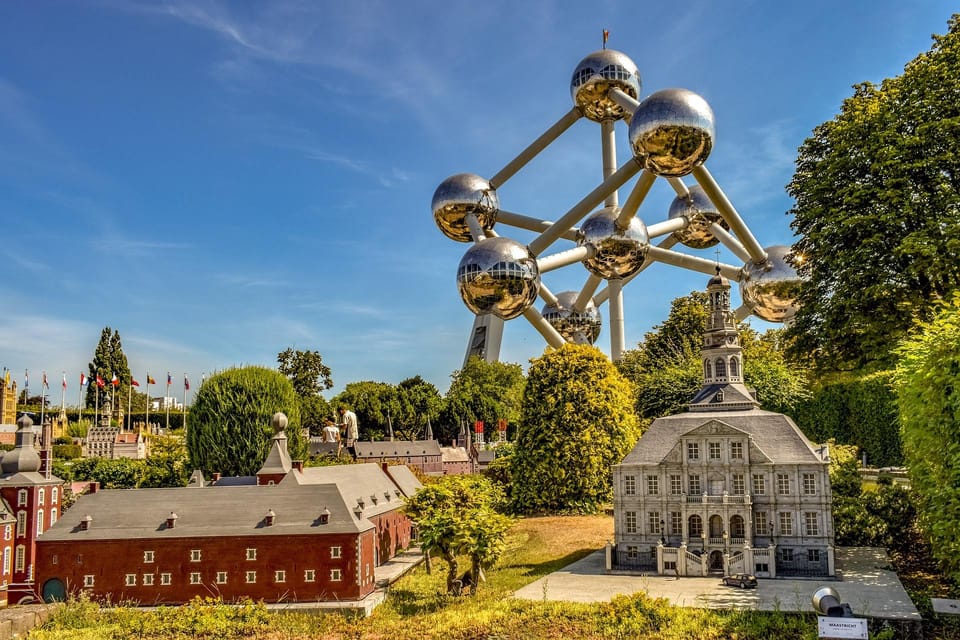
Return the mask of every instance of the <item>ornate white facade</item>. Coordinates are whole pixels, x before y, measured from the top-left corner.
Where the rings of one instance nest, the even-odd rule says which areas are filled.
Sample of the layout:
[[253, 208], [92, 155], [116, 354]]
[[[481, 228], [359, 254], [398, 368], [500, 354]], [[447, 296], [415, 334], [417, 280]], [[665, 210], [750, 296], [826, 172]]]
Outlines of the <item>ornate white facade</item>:
[[826, 448], [815, 448], [788, 416], [763, 410], [742, 382], [743, 358], [729, 301], [730, 284], [718, 275], [708, 285], [710, 313], [702, 352], [705, 383], [688, 407], [688, 412], [656, 419], [621, 464], [613, 468], [615, 527], [615, 546], [609, 550], [608, 568], [644, 571], [659, 574], [702, 576], [711, 573], [752, 573], [762, 578], [780, 575], [834, 575], [832, 504]]

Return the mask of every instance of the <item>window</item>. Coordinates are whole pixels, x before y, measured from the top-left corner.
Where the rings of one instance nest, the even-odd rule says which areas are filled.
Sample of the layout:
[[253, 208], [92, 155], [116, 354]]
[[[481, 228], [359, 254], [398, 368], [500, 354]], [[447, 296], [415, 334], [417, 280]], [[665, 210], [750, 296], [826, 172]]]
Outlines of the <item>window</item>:
[[753, 474], [753, 493], [756, 495], [765, 495], [765, 479], [764, 475], [760, 474]]
[[3, 562], [2, 569], [4, 574], [9, 574], [11, 571], [11, 564], [10, 549], [5, 547], [3, 554]]
[[806, 512], [804, 515], [805, 528], [807, 536], [819, 536], [819, 523], [818, 514], [815, 512]]
[[342, 577], [341, 569], [331, 569], [330, 576], [331, 581], [341, 581]]
[[315, 582], [315, 569], [308, 569], [304, 571], [304, 582]]
[[624, 495], [636, 495], [636, 477], [632, 475], [625, 475], [624, 478]]
[[647, 491], [648, 495], [659, 495], [659, 480], [658, 476], [652, 475], [648, 475], [646, 479], [647, 481]]
[[201, 550], [197, 549], [192, 549], [190, 552], [190, 562], [201, 562]]
[[43, 509], [37, 512], [37, 526], [36, 530], [37, 536], [41, 535], [43, 533], [44, 513]]
[[151, 550], [144, 551], [143, 562], [146, 563], [154, 563], [154, 552], [155, 551]]
[[171, 574], [169, 573], [161, 573], [161, 585], [168, 586], [171, 584]]
[[18, 537], [22, 537], [26, 535], [27, 515], [25, 511], [21, 511], [17, 513], [17, 519], [16, 534]]
[[50, 526], [52, 527], [57, 521], [57, 510], [55, 507], [50, 509]]
[[758, 512], [754, 514], [754, 519], [755, 535], [760, 536], [764, 536], [769, 535], [767, 516], [767, 512]]
[[682, 517], [683, 517], [681, 512], [671, 512], [671, 516], [670, 535], [682, 535]]
[[154, 584], [154, 574], [150, 573], [142, 574], [142, 584], [146, 586], [150, 586]]
[[670, 475], [670, 490], [672, 495], [680, 495], [683, 490], [682, 480], [682, 476], [678, 474], [674, 475]]
[[85, 574], [84, 577], [84, 588], [90, 588], [94, 587], [95, 581], [95, 576], [91, 574]]
[[136, 586], [137, 582], [137, 578], [136, 574], [125, 574], [125, 586]]
[[821, 562], [821, 549], [807, 549], [807, 556], [808, 562], [817, 563]]
[[778, 550], [781, 560], [785, 562], [793, 562], [794, 558], [793, 548], [783, 548]]
[[625, 514], [625, 527], [626, 533], [630, 533], [633, 534], [637, 532], [636, 512], [632, 511], [626, 511]]
[[739, 375], [739, 365], [737, 357], [733, 357], [730, 361], [730, 373], [731, 377], [735, 377]]
[[699, 515], [694, 514], [689, 517], [688, 524], [688, 533], [689, 537], [699, 537], [703, 533], [702, 520]]
[[218, 571], [216, 575], [216, 584], [227, 584], [227, 572], [223, 571]]
[[804, 473], [802, 477], [803, 487], [803, 491], [804, 495], [816, 495], [816, 482], [815, 475], [811, 473]]
[[4, 527], [4, 540], [10, 540], [12, 536], [13, 530], [12, 531], [12, 526], [8, 525]]
[[648, 512], [648, 529], [649, 533], [654, 534], [662, 534], [660, 512]]
[[704, 374], [706, 379], [712, 378], [712, 371], [711, 364], [709, 360], [704, 360]]
[[17, 572], [23, 572], [25, 569], [25, 545], [19, 545], [15, 548], [14, 569]]
[[790, 482], [788, 474], [777, 474], [777, 490], [778, 494], [783, 495], [789, 495], [790, 491]]
[[730, 453], [731, 459], [736, 460], [743, 460], [743, 442], [732, 442], [730, 445]]
[[201, 576], [200, 572], [191, 572], [189, 576], [189, 581], [191, 585], [201, 584]]
[[337, 559], [342, 557], [342, 546], [335, 546], [331, 548], [331, 558]]
[[717, 378], [725, 378], [727, 374], [726, 373], [726, 362], [722, 359], [718, 358], [715, 362], [715, 366], [716, 374]]
[[755, 563], [755, 573], [760, 574], [764, 574], [769, 573], [769, 563]]
[[256, 571], [246, 571], [245, 575], [245, 579], [246, 583], [251, 584], [256, 582]]
[[51, 491], [51, 502], [52, 504], [56, 504], [58, 500], [59, 496], [59, 492], [58, 487], [53, 487]]
[[792, 514], [789, 512], [782, 512], [779, 514], [780, 528], [780, 534], [782, 535], [789, 536], [793, 535], [792, 526]]
[[698, 443], [691, 443], [693, 442], [687, 444], [687, 448], [688, 460], [699, 460], [699, 447]]
[[699, 495], [702, 493], [701, 489], [700, 476], [696, 474], [691, 474], [688, 479], [689, 489], [688, 493], [691, 495]]
[[717, 442], [709, 442], [709, 460], [721, 460], [721, 443]]
[[634, 546], [627, 546], [627, 558], [631, 560], [636, 560], [639, 556], [638, 547]]
[[275, 573], [275, 582], [278, 583], [284, 583], [285, 581], [285, 570], [276, 570]]
[[745, 479], [744, 474], [738, 474], [733, 474], [732, 479], [732, 486], [734, 495], [744, 495], [745, 491]]
[[45, 489], [41, 487], [38, 491], [38, 505], [44, 505], [45, 501]]
[[252, 561], [257, 559], [257, 548], [246, 548], [246, 560]]
[[28, 501], [28, 492], [25, 488], [18, 491], [18, 506], [26, 506]]

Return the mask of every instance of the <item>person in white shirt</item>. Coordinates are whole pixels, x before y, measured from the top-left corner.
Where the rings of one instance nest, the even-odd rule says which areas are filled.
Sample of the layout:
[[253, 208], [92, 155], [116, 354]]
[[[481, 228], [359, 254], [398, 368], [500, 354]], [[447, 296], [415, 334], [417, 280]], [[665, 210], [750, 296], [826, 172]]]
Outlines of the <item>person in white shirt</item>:
[[329, 418], [325, 418], [325, 425], [323, 429], [323, 442], [328, 443], [335, 443], [340, 441], [340, 431], [335, 422]]
[[343, 406], [339, 406], [337, 410], [341, 418], [340, 425], [343, 429], [346, 442], [346, 446], [353, 446], [354, 442], [358, 439], [358, 426], [357, 417], [355, 413]]

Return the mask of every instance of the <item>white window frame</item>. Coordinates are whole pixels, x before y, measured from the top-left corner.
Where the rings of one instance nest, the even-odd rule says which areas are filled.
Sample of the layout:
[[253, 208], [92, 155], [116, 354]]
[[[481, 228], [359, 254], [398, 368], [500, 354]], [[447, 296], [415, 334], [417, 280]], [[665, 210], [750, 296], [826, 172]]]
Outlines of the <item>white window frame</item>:
[[190, 549], [190, 562], [201, 562], [202, 557], [202, 553], [200, 549]]
[[216, 584], [227, 584], [227, 575], [228, 575], [226, 571], [218, 571], [216, 575]]
[[38, 489], [38, 505], [44, 505], [45, 503], [45, 489], [42, 487]]
[[275, 572], [274, 582], [279, 583], [285, 583], [286, 579], [285, 570], [281, 569], [277, 569]]
[[815, 473], [805, 473], [802, 475], [803, 489], [803, 495], [810, 496], [817, 495], [817, 486]]
[[752, 479], [752, 487], [754, 495], [766, 495], [766, 487], [765, 478], [764, 474], [753, 474]]
[[93, 588], [95, 585], [95, 576], [92, 574], [84, 574], [84, 588]]
[[36, 520], [37, 524], [36, 529], [36, 535], [38, 536], [42, 534], [44, 530], [43, 528], [44, 520], [44, 512], [41, 508], [37, 513], [37, 517]]
[[316, 573], [315, 569], [306, 569], [304, 572], [304, 581], [310, 583], [315, 582]]
[[191, 572], [189, 576], [189, 584], [194, 585], [201, 584], [202, 580], [200, 572]]
[[145, 550], [143, 553], [143, 563], [153, 563], [155, 556], [155, 552], [152, 550]]
[[20, 489], [18, 492], [18, 497], [17, 506], [22, 507], [27, 506], [28, 502], [28, 489]]
[[736, 473], [732, 475], [732, 490], [733, 495], [745, 495], [745, 475], [740, 473]]
[[683, 493], [683, 480], [682, 475], [678, 474], [670, 474], [670, 487], [671, 495], [679, 495]]
[[687, 442], [687, 460], [699, 460], [699, 444], [695, 442]]
[[637, 515], [635, 511], [626, 511], [624, 515], [625, 532], [629, 534], [633, 534], [637, 533]]
[[636, 475], [624, 475], [624, 495], [636, 495]]
[[17, 572], [23, 572], [26, 567], [26, 548], [23, 544], [15, 546], [14, 563], [14, 570]]
[[330, 570], [330, 580], [333, 582], [337, 582], [342, 581], [342, 572], [340, 568], [335, 568]]
[[785, 536], [793, 536], [792, 517], [792, 512], [779, 512], [780, 535]]
[[671, 512], [670, 535], [682, 535], [683, 519], [683, 512]]
[[257, 558], [257, 548], [246, 548], [246, 561], [255, 561]]
[[766, 512], [756, 512], [754, 515], [754, 521], [755, 535], [760, 536], [765, 536], [769, 535], [769, 524]]
[[20, 511], [17, 513], [16, 536], [19, 537], [23, 537], [26, 535], [27, 527], [27, 515], [26, 511]]
[[662, 534], [662, 528], [660, 524], [661, 520], [661, 512], [657, 511], [650, 511], [648, 514], [648, 523], [649, 533], [654, 534]]
[[136, 586], [137, 582], [137, 574], [133, 573], [125, 574], [125, 586]]
[[708, 442], [708, 456], [709, 460], [722, 460], [722, 448], [720, 442]]
[[[688, 477], [688, 490], [690, 495], [702, 495], [702, 488], [701, 479], [699, 474], [690, 474]], [[694, 487], [694, 483], [696, 483], [696, 487]]]
[[730, 450], [731, 460], [744, 460], [743, 449], [743, 442], [730, 442]]
[[250, 584], [256, 584], [257, 572], [254, 570], [246, 570], [245, 573], [245, 583]]
[[171, 585], [172, 580], [172, 576], [170, 572], [165, 572], [160, 574], [160, 584], [163, 586], [167, 586]]
[[779, 473], [777, 475], [777, 491], [778, 495], [790, 495], [790, 479], [789, 474]]
[[647, 489], [648, 495], [659, 495], [659, 477], [656, 475], [647, 475], [646, 479], [647, 485]]
[[55, 505], [58, 501], [59, 497], [59, 488], [55, 486], [52, 488], [51, 495], [51, 503]]
[[817, 512], [804, 512], [804, 518], [805, 530], [807, 536], [819, 536], [819, 516]]
[[143, 573], [142, 576], [142, 584], [145, 586], [152, 586], [154, 583], [154, 573]]
[[330, 557], [333, 559], [338, 559], [342, 557], [342, 546], [334, 546], [330, 548]]

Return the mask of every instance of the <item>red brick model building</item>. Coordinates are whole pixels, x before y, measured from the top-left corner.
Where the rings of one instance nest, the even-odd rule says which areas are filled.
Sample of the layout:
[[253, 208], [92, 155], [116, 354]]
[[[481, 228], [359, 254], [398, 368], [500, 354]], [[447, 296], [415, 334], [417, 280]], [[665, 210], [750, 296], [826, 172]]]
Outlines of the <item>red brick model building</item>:
[[82, 497], [64, 518], [37, 541], [37, 575], [43, 599], [54, 600], [83, 589], [93, 598], [136, 601], [144, 604], [185, 602], [196, 596], [218, 595], [228, 602], [244, 597], [267, 601], [347, 601], [365, 598], [375, 588], [374, 568], [410, 543], [410, 521], [399, 512], [405, 498], [420, 486], [408, 469], [367, 464], [303, 469], [286, 451], [285, 418], [274, 420], [277, 430], [268, 458], [256, 476], [220, 479], [211, 484], [196, 482], [185, 488], [99, 491]]
[[355, 442], [353, 447], [356, 460], [360, 462], [372, 462], [376, 463], [391, 462], [400, 462], [411, 467], [417, 467], [424, 475], [443, 475], [442, 455], [438, 441], [431, 439], [425, 440], [401, 441], [397, 440], [375, 441], [366, 442], [360, 441]]

